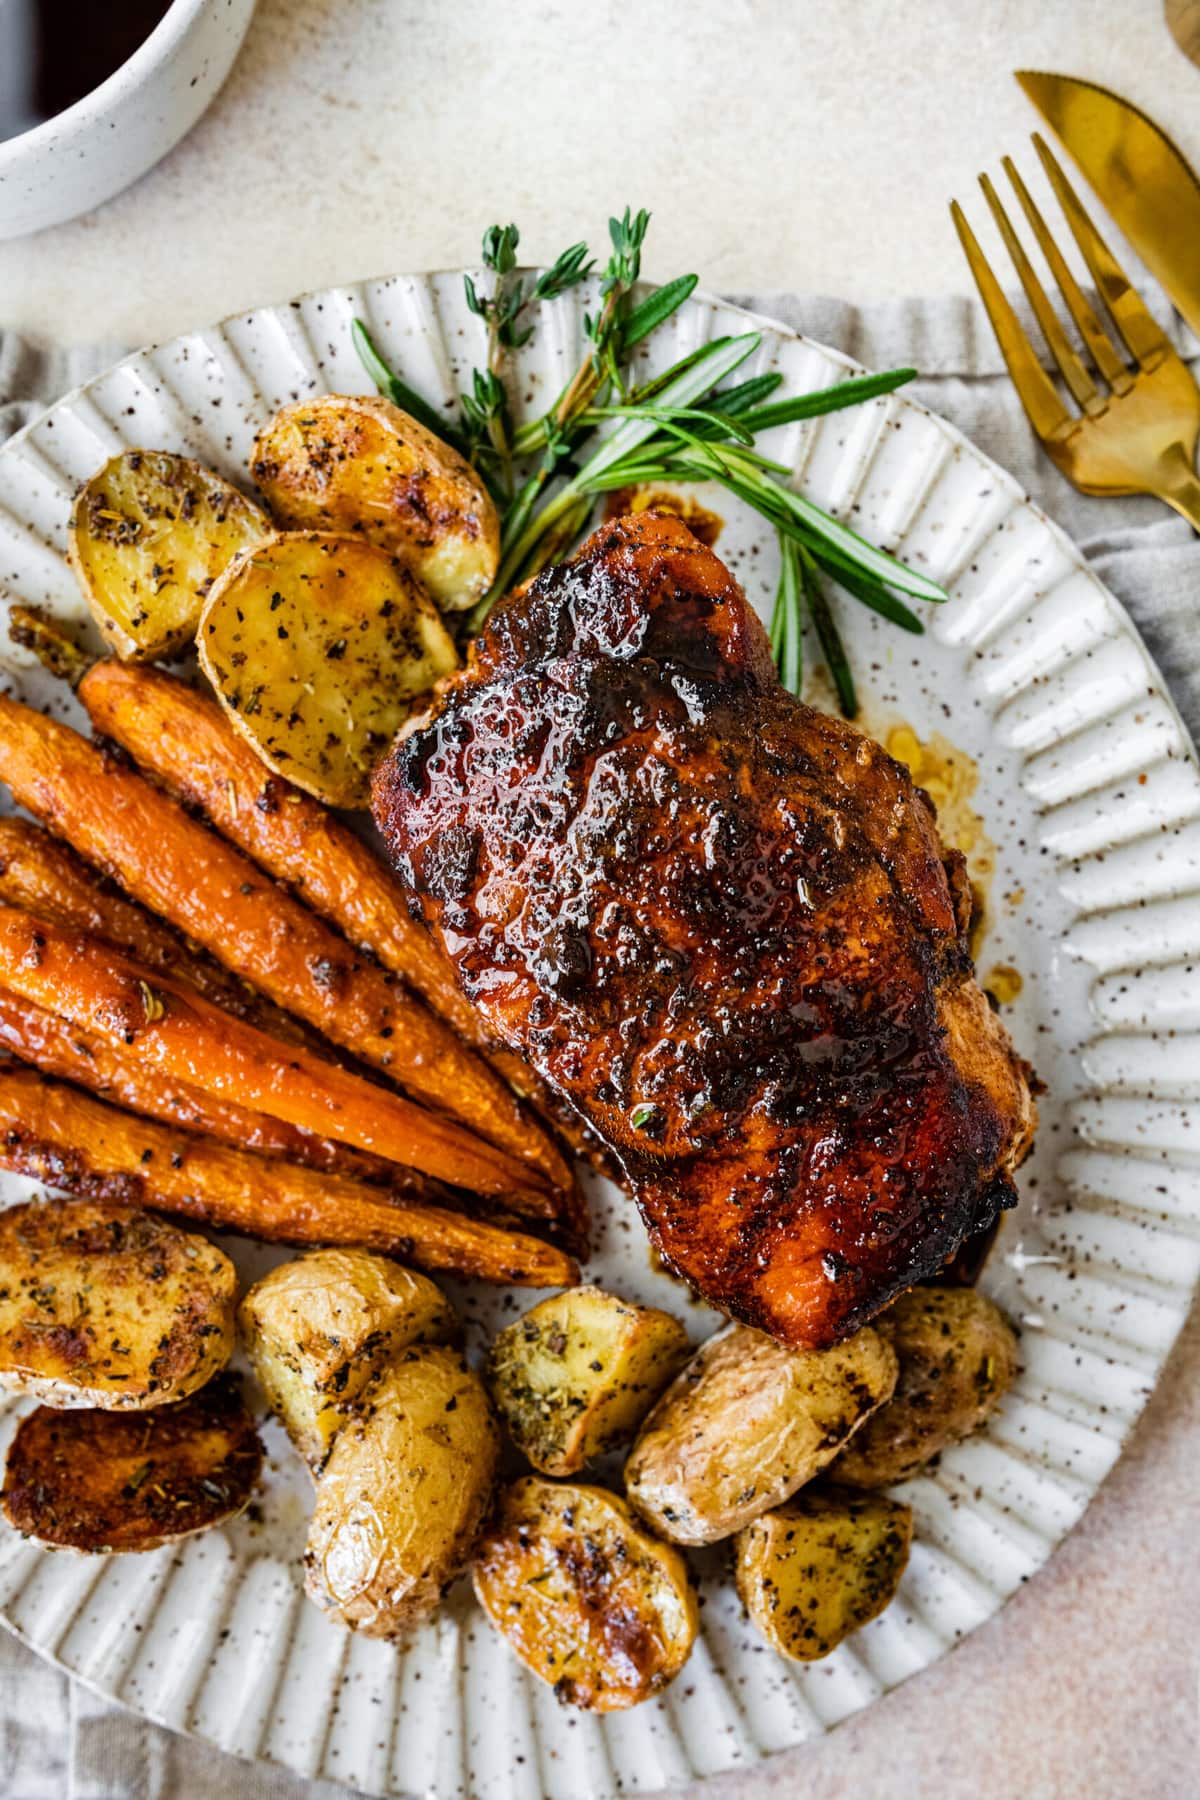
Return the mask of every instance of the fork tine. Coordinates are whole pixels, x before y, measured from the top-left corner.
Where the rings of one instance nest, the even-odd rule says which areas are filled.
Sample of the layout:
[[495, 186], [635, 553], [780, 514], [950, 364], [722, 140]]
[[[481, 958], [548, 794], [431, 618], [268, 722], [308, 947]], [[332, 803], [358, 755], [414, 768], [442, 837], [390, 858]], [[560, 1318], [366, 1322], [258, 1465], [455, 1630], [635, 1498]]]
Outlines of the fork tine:
[[1135, 360], [1144, 368], [1155, 367], [1170, 350], [1168, 341], [1096, 229], [1090, 217], [1043, 138], [1035, 132], [1032, 138], [1039, 157], [1107, 309]]
[[951, 212], [962, 246], [1018, 395], [1039, 438], [1046, 440], [1063, 436], [1075, 423], [1049, 377], [1041, 367], [1033, 348], [983, 253], [959, 204], [952, 201]]
[[989, 177], [981, 174], [980, 184], [1052, 356], [1077, 403], [1092, 414], [1102, 411], [1107, 402], [1101, 399], [1091, 375], [1065, 334], [1039, 278], [1023, 248], [1006, 211]]
[[1011, 158], [1004, 157], [1003, 166], [1073, 319], [1102, 376], [1118, 394], [1127, 392], [1132, 385], [1132, 375], [1115, 348], [1099, 318], [1073, 275], [1036, 204]]

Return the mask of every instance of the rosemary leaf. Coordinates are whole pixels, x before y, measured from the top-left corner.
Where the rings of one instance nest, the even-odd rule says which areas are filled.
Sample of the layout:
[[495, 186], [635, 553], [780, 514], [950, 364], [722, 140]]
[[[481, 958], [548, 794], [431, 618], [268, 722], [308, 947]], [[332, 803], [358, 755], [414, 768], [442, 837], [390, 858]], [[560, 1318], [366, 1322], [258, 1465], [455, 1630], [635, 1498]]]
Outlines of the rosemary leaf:
[[352, 342], [365, 370], [382, 394], [404, 409], [421, 424], [465, 456], [468, 448], [463, 437], [445, 417], [440, 415], [420, 394], [392, 372], [381, 356], [364, 323], [356, 317], [351, 326]]
[[779, 372], [767, 372], [753, 377], [733, 388], [719, 390], [713, 397], [714, 409], [737, 418], [767, 399], [782, 384], [783, 378]]
[[746, 422], [756, 433], [776, 426], [820, 416], [890, 394], [916, 377], [917, 371], [910, 367], [875, 374], [850, 378], [826, 388], [758, 408], [746, 416]]
[[836, 690], [842, 715], [851, 721], [858, 716], [858, 700], [847, 654], [820, 580], [816, 565], [803, 546], [797, 544], [797, 557], [806, 608], [811, 619], [830, 675]]
[[775, 605], [775, 619], [779, 622], [777, 631], [773, 620], [772, 641], [782, 684], [791, 692], [799, 694], [802, 683], [802, 639], [803, 623], [802, 596], [803, 590], [798, 548], [790, 539], [780, 538], [781, 570]]
[[631, 309], [624, 320], [621, 331], [621, 353], [626, 354], [675, 312], [692, 293], [698, 282], [697, 274], [689, 274], [677, 278], [657, 289]]
[[792, 489], [776, 485], [780, 503], [805, 530], [805, 535], [820, 541], [841, 560], [874, 576], [880, 583], [916, 598], [937, 602], [945, 601], [948, 596], [938, 584], [872, 545], [853, 530]]
[[814, 560], [830, 578], [856, 599], [892, 623], [915, 635], [922, 635], [926, 629], [923, 622], [897, 597], [881, 584], [870, 579], [860, 570], [840, 561], [826, 556], [818, 546], [812, 545], [809, 550]]
[[[706, 347], [701, 355], [686, 359], [684, 367], [659, 391], [660, 406], [686, 407], [707, 393], [759, 347], [761, 340], [758, 333], [752, 332], [739, 337], [722, 340]], [[652, 437], [658, 427], [657, 419], [635, 416], [615, 430], [583, 466], [577, 481], [590, 480], [603, 473]]]

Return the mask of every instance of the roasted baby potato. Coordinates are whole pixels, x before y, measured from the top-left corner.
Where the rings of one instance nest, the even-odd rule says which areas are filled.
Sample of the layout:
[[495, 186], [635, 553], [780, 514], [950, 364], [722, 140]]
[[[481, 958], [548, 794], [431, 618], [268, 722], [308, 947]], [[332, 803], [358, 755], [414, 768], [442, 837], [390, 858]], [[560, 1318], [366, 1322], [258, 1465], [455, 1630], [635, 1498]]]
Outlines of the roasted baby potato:
[[262, 1447], [236, 1380], [222, 1374], [193, 1396], [138, 1417], [90, 1409], [64, 1412], [42, 1406], [21, 1421], [9, 1450], [2, 1495], [4, 1515], [15, 1529], [49, 1545], [90, 1552], [146, 1551], [220, 1523], [245, 1508], [261, 1469]]
[[783, 1501], [822, 1470], [864, 1420], [893, 1393], [897, 1374], [896, 1352], [870, 1327], [843, 1343], [821, 1351], [793, 1352], [749, 1328], [737, 1325], [707, 1341], [662, 1397], [644, 1424], [625, 1467], [626, 1490], [633, 1508], [663, 1535], [683, 1544], [706, 1544], [730, 1536]]
[[735, 1546], [737, 1588], [748, 1613], [769, 1644], [786, 1657], [808, 1663], [829, 1655], [843, 1639], [883, 1611], [894, 1597], [909, 1558], [913, 1517], [910, 1507], [880, 1496], [858, 1495], [831, 1489], [797, 1495], [783, 1506], [759, 1517], [737, 1535]]
[[362, 1397], [356, 1414], [342, 1426], [320, 1479], [306, 1552], [308, 1594], [321, 1608], [368, 1636], [401, 1637], [435, 1610], [443, 1589], [468, 1563], [493, 1490], [500, 1438], [485, 1388], [456, 1352], [445, 1347], [415, 1346], [401, 1353]]
[[456, 1315], [433, 1281], [386, 1257], [358, 1249], [321, 1249], [278, 1266], [250, 1289], [240, 1305], [239, 1320], [246, 1349], [268, 1400], [298, 1450], [315, 1472], [324, 1464], [335, 1436], [364, 1390], [396, 1353], [416, 1342], [446, 1343], [459, 1335]]
[[899, 1298], [875, 1322], [875, 1328], [893, 1345], [900, 1363], [895, 1395], [879, 1409], [839, 1456], [830, 1473], [840, 1483], [862, 1489], [875, 1489], [908, 1479], [944, 1449], [978, 1429], [1010, 1385], [1017, 1371], [1017, 1336], [1002, 1311], [973, 1288], [917, 1287]]
[[537, 1469], [559, 1477], [578, 1471], [589, 1460], [629, 1440], [652, 1404], [689, 1356], [686, 1329], [667, 1312], [632, 1304], [593, 1286], [583, 1286], [544, 1300], [497, 1335], [490, 1348], [485, 1375], [493, 1398], [517, 1446]]
[[558, 1700], [593, 1711], [608, 1712], [634, 1706], [667, 1685], [687, 1662], [698, 1628], [697, 1604], [682, 1555], [644, 1530], [619, 1496], [601, 1488], [526, 1477], [505, 1491], [495, 1520], [481, 1542], [474, 1564], [474, 1590], [490, 1619], [522, 1661], [536, 1676], [553, 1685]]
[[293, 529], [360, 534], [399, 559], [413, 572], [443, 611], [469, 608], [488, 591], [499, 561], [499, 523], [496, 510], [480, 478], [458, 453], [393, 403], [380, 397], [328, 395], [283, 407], [260, 435], [252, 457], [252, 474], [278, 523]]
[[234, 726], [252, 743], [268, 767], [329, 804], [347, 807], [366, 806], [371, 771], [408, 715], [414, 700], [457, 665], [457, 651], [426, 591], [399, 561], [367, 540], [305, 532], [274, 535], [231, 564], [213, 586], [202, 615], [197, 642], [200, 660]]
[[74, 503], [68, 541], [69, 559], [103, 636], [122, 660], [151, 660], [176, 652], [192, 641], [210, 585], [237, 553], [270, 534], [272, 527], [265, 514], [232, 486], [193, 460], [164, 451], [130, 450], [113, 457], [80, 490]]
[[143, 1409], [180, 1399], [203, 1385], [229, 1360], [234, 1342], [235, 1271], [228, 1257], [203, 1238], [132, 1207], [84, 1200], [23, 1203], [0, 1212], [0, 1386], [35, 1394], [52, 1406]]

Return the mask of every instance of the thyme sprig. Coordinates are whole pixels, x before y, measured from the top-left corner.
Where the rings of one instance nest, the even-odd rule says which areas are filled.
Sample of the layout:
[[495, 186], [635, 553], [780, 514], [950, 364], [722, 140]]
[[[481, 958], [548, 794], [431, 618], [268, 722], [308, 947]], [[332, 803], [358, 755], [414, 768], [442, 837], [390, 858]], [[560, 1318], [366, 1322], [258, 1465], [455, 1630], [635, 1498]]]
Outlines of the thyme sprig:
[[[514, 428], [506, 383], [508, 353], [530, 341], [539, 305], [583, 281], [595, 267], [584, 242], [570, 246], [549, 269], [531, 277], [517, 268], [517, 227], [491, 227], [483, 239], [483, 262], [495, 279], [485, 295], [471, 276], [464, 277], [468, 307], [487, 325], [487, 367], [475, 370], [457, 430], [438, 420], [432, 409], [387, 368], [361, 322], [355, 322], [353, 339], [366, 368], [382, 391], [470, 457], [501, 504], [501, 557], [491, 590], [467, 617], [468, 630], [478, 630], [499, 597], [569, 551], [607, 492], [669, 482], [717, 482], [771, 525], [779, 537], [781, 569], [771, 627], [772, 648], [785, 685], [800, 691], [805, 630], [811, 626], [846, 716], [857, 713], [855, 681], [824, 582], [828, 581], [906, 632], [920, 633], [924, 627], [907, 600], [943, 601], [941, 586], [873, 545], [790, 486], [791, 469], [755, 448], [760, 434], [892, 393], [917, 373], [909, 368], [845, 379], [815, 393], [779, 398], [782, 376], [769, 371], [723, 386], [761, 346], [758, 332], [714, 339], [637, 385], [631, 379], [631, 351], [672, 316], [696, 288], [697, 276], [683, 275], [634, 302], [650, 215], [629, 210], [609, 221], [610, 255], [599, 279], [599, 307], [585, 314], [586, 350], [569, 381], [542, 415]], [[522, 462], [527, 470], [518, 484], [512, 471]]]
[[482, 263], [496, 276], [490, 294], [481, 294], [471, 274], [463, 275], [468, 310], [485, 321], [488, 333], [487, 367], [473, 370], [472, 390], [461, 399], [468, 460], [481, 469], [486, 467], [507, 498], [512, 496], [513, 426], [504, 375], [506, 355], [529, 342], [535, 327], [529, 320], [530, 310], [567, 292], [588, 277], [593, 267], [586, 242], [576, 243], [560, 254], [553, 265], [530, 280], [517, 271], [518, 227], [513, 224], [490, 227], [482, 239]]

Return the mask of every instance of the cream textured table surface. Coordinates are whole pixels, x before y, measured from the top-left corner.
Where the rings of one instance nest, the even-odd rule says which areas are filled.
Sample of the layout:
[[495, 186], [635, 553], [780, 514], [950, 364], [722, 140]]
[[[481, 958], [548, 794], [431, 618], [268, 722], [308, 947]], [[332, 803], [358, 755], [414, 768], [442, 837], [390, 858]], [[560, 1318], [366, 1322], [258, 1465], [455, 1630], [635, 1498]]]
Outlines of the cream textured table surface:
[[[656, 211], [649, 275], [696, 267], [714, 289], [822, 291], [855, 298], [962, 291], [966, 278], [944, 203], [970, 194], [976, 172], [1023, 145], [1034, 118], [1009, 75], [1016, 65], [1066, 69], [1113, 85], [1155, 113], [1200, 164], [1200, 78], [1168, 37], [1156, 0], [992, 0], [980, 7], [935, 0], [685, 0], [572, 6], [553, 0], [263, 0], [239, 65], [209, 116], [155, 173], [92, 217], [0, 249], [0, 323], [55, 342], [159, 339], [255, 303], [370, 272], [457, 264], [473, 256], [484, 224], [518, 218], [530, 257], [547, 256], [583, 232], [599, 239], [608, 212], [628, 200]], [[1196, 1702], [1200, 1607], [1200, 1320], [1193, 1318], [1129, 1450], [1083, 1522], [1040, 1577], [945, 1661], [814, 1746], [705, 1788], [706, 1800], [794, 1796], [1009, 1800], [1193, 1800], [1200, 1792]], [[239, 1791], [237, 1764], [228, 1764], [230, 1800]]]
[[1115, 86], [1168, 122], [1184, 147], [1200, 162], [1200, 76], [1169, 37], [1158, 0], [619, 0], [262, 0], [240, 61], [209, 115], [159, 169], [91, 218], [0, 248], [0, 317], [6, 325], [64, 340], [164, 338], [244, 307], [357, 276], [460, 264], [475, 254], [483, 226], [516, 217], [532, 258], [546, 257], [579, 235], [601, 233], [609, 211], [628, 200], [655, 210], [650, 275], [694, 268], [717, 291], [823, 291], [853, 298], [960, 291], [965, 276], [945, 201], [970, 193], [976, 171], [1023, 146], [1035, 117], [1009, 74], [1019, 64], [1074, 71]]

